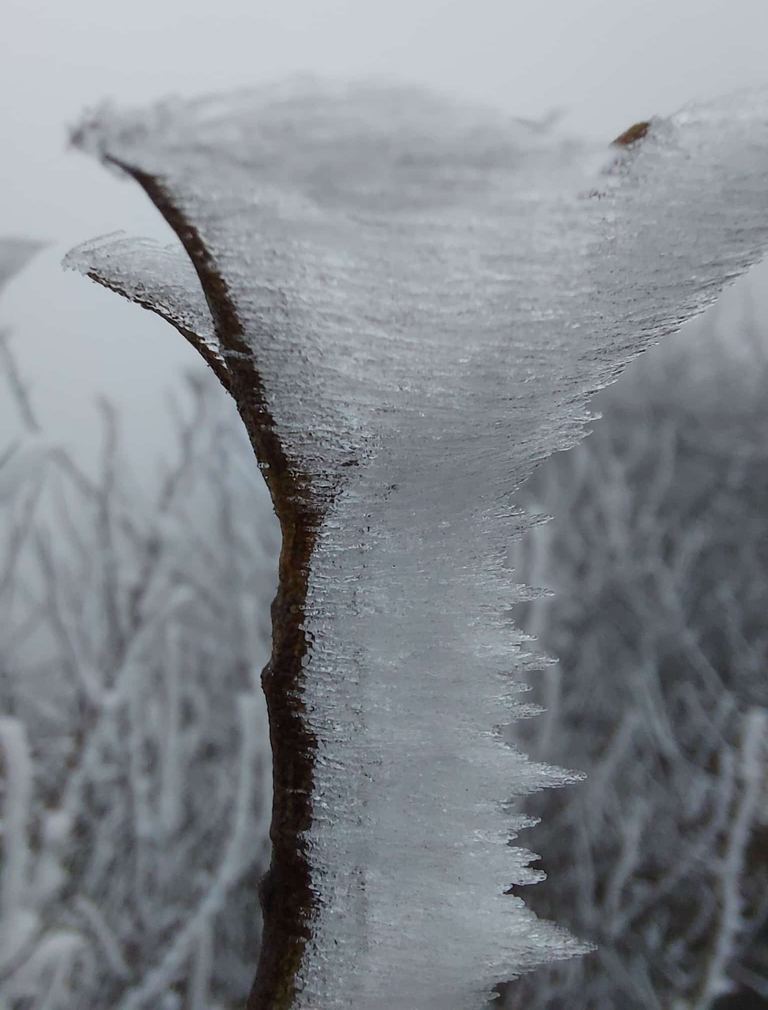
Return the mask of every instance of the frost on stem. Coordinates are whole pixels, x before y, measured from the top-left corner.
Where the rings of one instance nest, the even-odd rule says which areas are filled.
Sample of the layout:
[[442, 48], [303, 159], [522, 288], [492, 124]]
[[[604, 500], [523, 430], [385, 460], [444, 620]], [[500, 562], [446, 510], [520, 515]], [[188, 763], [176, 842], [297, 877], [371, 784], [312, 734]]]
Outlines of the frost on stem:
[[87, 243], [70, 253], [66, 262], [69, 267], [80, 269], [96, 282], [155, 312], [180, 331], [210, 366], [224, 386], [228, 388], [227, 368], [219, 347], [210, 313], [189, 257], [177, 246], [163, 246], [150, 240], [135, 240], [117, 233]]
[[574, 963], [546, 967], [509, 988], [507, 1006], [526, 1010], [673, 1007], [710, 1010], [721, 993], [750, 990], [768, 996], [766, 810], [768, 683], [765, 676], [768, 551], [765, 384], [768, 378], [767, 337], [744, 296], [740, 318], [721, 326], [698, 325], [639, 364], [598, 403], [603, 413], [586, 445], [546, 462], [519, 495], [527, 508], [556, 516], [514, 547], [510, 558], [521, 578], [554, 589], [554, 598], [516, 608], [515, 619], [562, 661], [540, 677], [533, 694], [547, 714], [514, 727], [517, 745], [541, 759], [572, 762], [588, 775], [583, 787], [526, 798], [526, 811], [542, 820], [534, 838], [551, 879], [528, 894], [536, 914], [554, 918], [597, 945], [597, 953]]
[[173, 257], [174, 285], [146, 281], [147, 245], [100, 243], [69, 260], [95, 279], [150, 307], [162, 287], [158, 311], [196, 343], [233, 394], [266, 477], [283, 532], [279, 593], [273, 607], [273, 654], [264, 674], [274, 757], [273, 858], [263, 891], [266, 932], [251, 1008], [481, 1007], [494, 984], [544, 961], [584, 949], [557, 929], [534, 918], [509, 886], [538, 880], [528, 853], [510, 844], [510, 799], [572, 779], [567, 773], [534, 763], [504, 744], [503, 726], [521, 713], [519, 675], [540, 666], [525, 637], [509, 629], [508, 608], [526, 595], [504, 564], [508, 542], [530, 525], [511, 497], [539, 460], [581, 438], [587, 400], [633, 357], [711, 303], [723, 285], [755, 263], [768, 243], [768, 94], [742, 95], [651, 123], [645, 134], [606, 153], [505, 117], [406, 88], [302, 83], [215, 98], [169, 102], [139, 113], [101, 112], [82, 125], [74, 142], [139, 182], [178, 235], [211, 313], [198, 316], [203, 332], [190, 337], [191, 272]]

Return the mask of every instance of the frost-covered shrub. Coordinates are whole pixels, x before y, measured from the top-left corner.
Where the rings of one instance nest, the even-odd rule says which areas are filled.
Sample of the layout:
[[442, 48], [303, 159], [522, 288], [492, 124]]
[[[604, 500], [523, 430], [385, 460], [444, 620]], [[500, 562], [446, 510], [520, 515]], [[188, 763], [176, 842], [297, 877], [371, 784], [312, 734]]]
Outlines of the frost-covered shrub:
[[[69, 453], [32, 431], [0, 451], [0, 813], [2, 820], [2, 868], [0, 872], [0, 1003], [4, 1010], [73, 1010], [111, 1008], [209, 1010], [242, 1006], [255, 969], [259, 937], [258, 880], [268, 861], [267, 834], [271, 790], [268, 733], [258, 677], [268, 652], [269, 609], [276, 573], [275, 523], [249, 447], [210, 378], [192, 375], [176, 411], [176, 440], [152, 501], [134, 486], [119, 444], [117, 419], [106, 404], [103, 409], [104, 445], [99, 472], [86, 474]], [[18, 402], [28, 426], [37, 427], [29, 401]], [[18, 398], [24, 387], [9, 373]]]
[[768, 342], [748, 311], [739, 325], [721, 331], [711, 322], [647, 356], [597, 402], [604, 415], [582, 447], [549, 460], [520, 494], [526, 507], [556, 517], [512, 549], [520, 578], [555, 590], [555, 596], [516, 608], [515, 616], [559, 661], [536, 680], [534, 695], [548, 712], [520, 726], [520, 735], [538, 759], [565, 762], [587, 772], [587, 782], [570, 790], [534, 797], [525, 806], [543, 821], [529, 836], [550, 879], [525, 893], [533, 908], [597, 944], [597, 952], [565, 968], [544, 969], [510, 987], [508, 1007], [590, 1010], [709, 1007], [722, 990], [743, 987], [768, 996], [768, 855], [768, 682], [766, 678], [768, 575], [768, 454], [766, 450]]

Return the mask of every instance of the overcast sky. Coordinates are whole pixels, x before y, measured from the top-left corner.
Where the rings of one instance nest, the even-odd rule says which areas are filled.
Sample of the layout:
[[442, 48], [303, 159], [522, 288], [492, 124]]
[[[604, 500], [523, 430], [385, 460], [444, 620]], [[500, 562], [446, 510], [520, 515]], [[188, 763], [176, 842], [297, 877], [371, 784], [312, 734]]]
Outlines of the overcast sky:
[[96, 235], [123, 228], [133, 233], [165, 236], [165, 226], [135, 185], [117, 179], [86, 157], [66, 150], [66, 129], [86, 107], [108, 98], [122, 104], [142, 104], [170, 93], [193, 94], [249, 84], [307, 70], [344, 77], [381, 73], [483, 100], [524, 116], [539, 116], [554, 108], [564, 108], [569, 129], [611, 139], [639, 118], [671, 112], [687, 101], [768, 81], [768, 0], [340, 0], [3, 0], [0, 39], [0, 152], [0, 233], [48, 240], [50, 246], [9, 289], [0, 309], [0, 319], [13, 327], [25, 370], [33, 376], [38, 405], [46, 421], [65, 437], [71, 433], [85, 445], [94, 438], [92, 396], [102, 390], [125, 407], [133, 441], [153, 445], [162, 426], [161, 396], [192, 356], [180, 337], [159, 320], [75, 275], [62, 273], [58, 262], [69, 246]]

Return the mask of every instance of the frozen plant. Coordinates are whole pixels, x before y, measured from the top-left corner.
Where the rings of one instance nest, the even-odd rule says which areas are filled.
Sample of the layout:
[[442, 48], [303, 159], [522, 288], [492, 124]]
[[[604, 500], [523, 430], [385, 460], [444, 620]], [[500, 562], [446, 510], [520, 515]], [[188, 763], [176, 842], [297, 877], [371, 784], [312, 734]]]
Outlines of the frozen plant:
[[534, 966], [585, 949], [561, 930], [535, 918], [509, 888], [537, 881], [530, 854], [510, 844], [526, 819], [510, 819], [509, 800], [573, 778], [506, 745], [503, 726], [529, 709], [521, 702], [519, 677], [537, 664], [525, 637], [509, 626], [508, 609], [527, 595], [504, 564], [508, 543], [530, 524], [511, 496], [541, 459], [580, 440], [589, 395], [615, 378], [630, 359], [709, 304], [722, 287], [757, 261], [768, 243], [768, 92], [743, 94], [635, 127], [609, 153], [486, 110], [405, 88], [303, 81], [220, 97], [168, 102], [135, 113], [101, 109], [76, 130], [74, 142], [141, 185], [179, 237], [170, 249], [126, 237], [98, 240], [70, 253], [67, 264], [167, 318], [204, 356], [236, 401], [266, 478], [283, 533], [272, 655], [263, 675], [274, 755], [273, 854], [263, 891], [264, 937], [251, 1010], [480, 1008], [495, 984]]

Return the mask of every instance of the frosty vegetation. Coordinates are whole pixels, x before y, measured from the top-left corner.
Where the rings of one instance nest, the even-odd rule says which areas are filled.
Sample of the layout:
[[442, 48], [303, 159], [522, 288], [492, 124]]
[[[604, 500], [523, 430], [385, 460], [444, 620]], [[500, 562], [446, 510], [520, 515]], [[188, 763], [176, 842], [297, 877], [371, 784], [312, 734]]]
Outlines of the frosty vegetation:
[[554, 590], [554, 598], [527, 604], [515, 612], [522, 625], [562, 660], [535, 681], [534, 697], [548, 710], [538, 719], [518, 725], [517, 739], [537, 757], [568, 762], [587, 772], [587, 782], [572, 791], [542, 794], [524, 805], [543, 821], [532, 833], [550, 879], [527, 894], [534, 909], [597, 944], [596, 952], [564, 969], [539, 971], [509, 988], [508, 1008], [594, 1010], [668, 1008], [708, 1010], [722, 993], [741, 993], [723, 1007], [746, 1008], [748, 993], [768, 997], [768, 691], [766, 680], [768, 572], [768, 458], [765, 438], [768, 335], [746, 302], [743, 318], [726, 329], [698, 328], [634, 366], [621, 383], [598, 398], [604, 416], [582, 447], [548, 461], [520, 494], [526, 507], [556, 517], [513, 547], [512, 560], [521, 578]]
[[754, 264], [768, 244], [768, 96], [760, 92], [690, 110], [628, 135], [629, 146], [597, 161], [597, 151], [487, 112], [405, 89], [304, 84], [215, 99], [167, 103], [141, 113], [101, 112], [78, 129], [75, 142], [140, 183], [177, 234], [198, 279], [169, 251], [170, 274], [156, 274], [163, 253], [144, 244], [104, 243], [73, 253], [69, 264], [166, 317], [198, 348], [233, 394], [266, 476], [284, 536], [271, 658], [264, 675], [274, 753], [273, 854], [263, 891], [265, 922], [260, 965], [249, 1005], [260, 1008], [467, 1008], [483, 1006], [491, 987], [513, 974], [581, 949], [566, 934], [533, 917], [509, 887], [537, 880], [525, 853], [511, 845], [508, 801], [568, 778], [506, 746], [502, 727], [522, 711], [515, 674], [533, 666], [525, 638], [509, 626], [508, 607], [528, 597], [505, 566], [507, 546], [528, 525], [510, 498], [538, 460], [579, 440], [589, 395], [616, 376], [630, 358], [710, 303], [724, 284]]
[[[760, 900], [766, 883], [764, 802], [750, 803], [742, 741], [749, 742], [750, 714], [764, 710], [765, 495], [764, 400], [767, 337], [747, 303], [743, 318], [723, 328], [709, 323], [641, 361], [595, 404], [605, 416], [581, 448], [552, 458], [520, 494], [527, 509], [556, 516], [511, 547], [518, 577], [556, 590], [556, 597], [517, 608], [515, 617], [563, 660], [530, 680], [547, 714], [516, 724], [522, 746], [544, 760], [565, 760], [589, 772], [587, 782], [526, 801], [527, 810], [544, 820], [525, 834], [550, 878], [524, 894], [535, 910], [598, 944], [598, 951], [559, 970], [545, 969], [523, 977], [506, 990], [509, 1008], [751, 1008], [742, 994], [732, 1004], [714, 999], [722, 984], [741, 994], [768, 989], [768, 925]], [[141, 943], [131, 904], [137, 832], [130, 774], [117, 772], [111, 780], [111, 809], [102, 827], [89, 806], [82, 815], [87, 829], [62, 835], [53, 887], [28, 888], [12, 907], [33, 914], [37, 927], [24, 950], [0, 977], [0, 1004], [10, 1010], [49, 1005], [65, 1010], [110, 1006], [240, 1008], [250, 985], [258, 936], [255, 889], [264, 854], [244, 872], [205, 925], [212, 948], [192, 947], [192, 955], [174, 963], [156, 943]], [[182, 672], [193, 669], [198, 711], [190, 729], [208, 772], [179, 778], [177, 802], [216, 776], [215, 798], [237, 789], [239, 709], [218, 684], [246, 685], [259, 644], [242, 624], [231, 638], [229, 620], [241, 613], [245, 586], [247, 626], [265, 636], [271, 583], [268, 504], [255, 477], [250, 448], [202, 376], [193, 378], [176, 411], [180, 438], [158, 499], [140, 512], [119, 451], [112, 471], [129, 507], [134, 528], [147, 524], [137, 544], [161, 528], [163, 551], [179, 582], [216, 605], [190, 611], [209, 616], [210, 650], [197, 658], [181, 610], [172, 610], [163, 622], [190, 641]], [[34, 862], [39, 811], [52, 807], [62, 750], [89, 733], [77, 705], [71, 658], [42, 617], [17, 634], [32, 599], [26, 577], [15, 620], [1, 622], [2, 716], [26, 742], [27, 842], [14, 850]], [[45, 505], [63, 459], [74, 513], [84, 506], [88, 534], [91, 514], [77, 492], [86, 479], [68, 455], [50, 454], [50, 443], [35, 436], [35, 408], [9, 355], [3, 372], [19, 408], [15, 472], [4, 455], [3, 529], [15, 541], [24, 571], [42, 529], [49, 540], [56, 584], [68, 582], [71, 526]], [[196, 804], [176, 835], [175, 880], [194, 882], [202, 861], [201, 833], [214, 857], [223, 853], [231, 819], [214, 822], [206, 805]], [[192, 884], [163, 892], [178, 935], [199, 910], [200, 892]], [[139, 666], [151, 705], [165, 706], [165, 677], [148, 675], [150, 660]], [[260, 776], [249, 842], [266, 840]], [[100, 580], [85, 580], [80, 604], [98, 614]], [[125, 840], [105, 874], [92, 873], [91, 864], [115, 846], [114, 831]], [[97, 572], [103, 544], [80, 529], [80, 540]], [[38, 489], [25, 540], [17, 523], [32, 485]], [[206, 575], [222, 557], [244, 581]], [[228, 551], [232, 529], [241, 529], [242, 568]], [[668, 566], [696, 528], [696, 549]], [[701, 818], [685, 817], [689, 797], [701, 796]], [[53, 645], [42, 662], [33, 640], [38, 632]], [[12, 599], [7, 565], [1, 594], [3, 615]], [[51, 685], [54, 694], [45, 719], [34, 715]], [[116, 552], [120, 566], [134, 566], [131, 547]], [[216, 658], [222, 654], [244, 674], [234, 678]], [[217, 467], [213, 446], [226, 447], [226, 467]], [[26, 676], [38, 691], [32, 706], [24, 689]], [[10, 822], [7, 778], [1, 816]], [[647, 815], [634, 834], [632, 810]], [[727, 611], [718, 604], [723, 591], [735, 602]], [[765, 782], [765, 747], [756, 772]], [[725, 718], [714, 731], [711, 711]], [[629, 753], [616, 761], [623, 740]]]
[[[263, 483], [248, 457], [247, 443], [207, 381], [192, 376], [175, 406], [176, 447], [159, 480], [156, 498], [147, 502], [132, 481], [120, 449], [118, 421], [106, 403], [102, 405], [104, 444], [99, 472], [86, 474], [70, 453], [40, 432], [27, 386], [15, 366], [5, 339], [2, 378], [18, 409], [17, 437], [0, 448], [0, 746], [2, 842], [0, 881], [0, 1005], [5, 1010], [155, 1010], [234, 1010], [241, 1007], [255, 968], [260, 922], [256, 885], [268, 862], [267, 833], [271, 790], [267, 727], [258, 674], [268, 651], [270, 605], [277, 547]], [[0, 245], [18, 264], [22, 248]]]
[[[88, 246], [69, 261], [99, 281], [160, 312], [194, 344], [233, 394], [265, 472], [284, 533], [271, 659], [265, 677], [275, 755], [272, 868], [264, 891], [265, 935], [252, 1007], [481, 1007], [491, 987], [525, 968], [584, 949], [562, 932], [533, 917], [509, 888], [541, 877], [522, 850], [512, 847], [509, 800], [569, 778], [505, 745], [503, 726], [524, 711], [515, 676], [536, 667], [526, 636], [509, 627], [508, 607], [529, 597], [505, 564], [508, 545], [528, 524], [509, 498], [539, 459], [573, 444], [582, 433], [587, 398], [637, 353], [709, 303], [723, 284], [752, 265], [768, 243], [768, 137], [765, 96], [744, 96], [652, 124], [646, 139], [595, 164], [595, 152], [488, 113], [397, 90], [312, 88], [163, 106], [139, 115], [102, 114], [84, 126], [77, 140], [140, 182], [175, 229], [195, 269], [196, 279], [178, 253], [125, 242]], [[124, 739], [138, 841], [175, 806], [151, 793], [146, 730], [164, 720], [142, 710], [141, 679], [106, 664], [137, 612], [149, 630], [139, 635], [138, 656], [164, 612], [179, 604], [172, 579], [158, 595], [99, 597], [110, 644], [86, 651], [84, 695], [105, 685], [114, 739]], [[211, 933], [196, 916], [152, 940], [159, 962], [125, 993], [126, 1007], [157, 998], [186, 957], [210, 966]], [[219, 865], [198, 905], [209, 912], [236, 881], [246, 838], [236, 815]], [[163, 921], [158, 887], [145, 886], [168, 850], [157, 850], [134, 870], [147, 922]], [[256, 706], [246, 687], [238, 737], [242, 767], [250, 769]], [[182, 688], [167, 671], [184, 658], [184, 637], [167, 636], [170, 658], [159, 672], [167, 705]], [[757, 717], [743, 739], [741, 768], [754, 765], [762, 725]], [[167, 731], [155, 746], [161, 782], [179, 773], [179, 753], [166, 763]], [[12, 810], [28, 792], [30, 761], [20, 760]], [[67, 922], [52, 941], [71, 950], [77, 937]], [[206, 781], [195, 795], [207, 808], [221, 795]], [[205, 1000], [193, 971], [182, 999]], [[115, 572], [115, 530], [106, 544], [107, 571]], [[115, 934], [91, 925], [106, 950]], [[60, 772], [83, 763], [64, 756]], [[23, 753], [17, 736], [5, 752]]]

